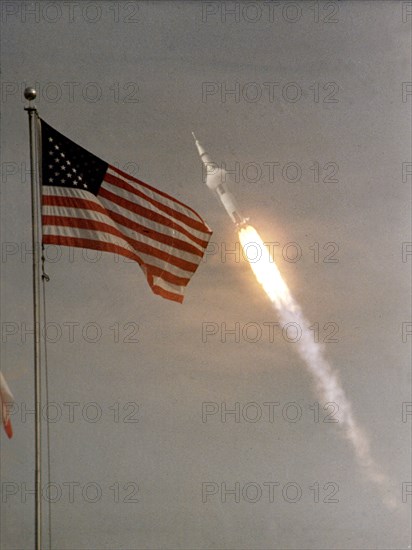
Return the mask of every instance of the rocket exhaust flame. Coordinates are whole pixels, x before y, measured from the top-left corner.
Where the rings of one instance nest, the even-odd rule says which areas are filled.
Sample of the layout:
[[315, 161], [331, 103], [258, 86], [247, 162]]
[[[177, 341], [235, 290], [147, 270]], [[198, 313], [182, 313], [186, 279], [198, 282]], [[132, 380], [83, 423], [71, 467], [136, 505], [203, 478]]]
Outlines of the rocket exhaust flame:
[[385, 504], [390, 508], [396, 507], [396, 500], [390, 496], [390, 488], [389, 479], [383, 474], [371, 455], [370, 446], [367, 436], [357, 424], [352, 410], [352, 406], [339, 382], [338, 377], [324, 357], [322, 347], [313, 341], [313, 335], [308, 328], [310, 324], [306, 320], [299, 305], [294, 299], [268, 250], [256, 230], [250, 224], [239, 228], [239, 238], [246, 257], [248, 258], [247, 249], [252, 246], [258, 247], [260, 254], [259, 261], [249, 260], [253, 272], [274, 306], [282, 323], [296, 322], [301, 328], [303, 334], [297, 343], [299, 354], [314, 378], [317, 389], [325, 401], [337, 403], [339, 407], [339, 421], [344, 430], [345, 436], [352, 443], [358, 462], [370, 479], [378, 485], [382, 491]]

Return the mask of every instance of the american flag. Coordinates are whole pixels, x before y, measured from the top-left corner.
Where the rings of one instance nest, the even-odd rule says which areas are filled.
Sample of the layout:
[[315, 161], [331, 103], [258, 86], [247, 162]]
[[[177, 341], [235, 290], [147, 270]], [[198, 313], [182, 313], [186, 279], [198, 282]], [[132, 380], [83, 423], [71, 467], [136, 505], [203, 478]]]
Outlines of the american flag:
[[136, 261], [142, 269], [153, 292], [165, 298], [179, 302], [183, 302], [183, 292], [197, 268], [203, 256], [212, 232], [199, 215], [187, 205], [110, 165], [67, 138], [41, 119], [41, 141], [42, 209], [43, 243], [48, 244], [87, 248], [115, 253]]

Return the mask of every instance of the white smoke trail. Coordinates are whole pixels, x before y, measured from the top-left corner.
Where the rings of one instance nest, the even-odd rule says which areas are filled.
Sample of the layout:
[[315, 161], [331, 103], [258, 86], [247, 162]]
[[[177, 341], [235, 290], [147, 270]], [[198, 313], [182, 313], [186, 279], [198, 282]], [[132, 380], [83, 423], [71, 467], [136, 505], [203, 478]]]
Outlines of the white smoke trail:
[[390, 509], [397, 506], [396, 501], [390, 494], [390, 482], [387, 476], [381, 472], [379, 467], [372, 457], [368, 438], [364, 431], [358, 426], [353, 413], [352, 406], [339, 382], [337, 375], [324, 357], [322, 346], [314, 341], [313, 332], [308, 328], [310, 324], [305, 318], [299, 305], [292, 296], [275, 263], [257, 232], [253, 227], [247, 226], [240, 229], [239, 238], [243, 248], [245, 257], [249, 258], [247, 249], [252, 246], [259, 249], [259, 257], [258, 261], [249, 260], [256, 277], [265, 290], [276, 310], [282, 324], [295, 323], [301, 330], [301, 337], [297, 343], [299, 354], [314, 378], [318, 392], [325, 402], [336, 403], [339, 408], [339, 422], [344, 430], [345, 436], [352, 444], [359, 464], [366, 473], [369, 478], [379, 486], [383, 494], [383, 500]]

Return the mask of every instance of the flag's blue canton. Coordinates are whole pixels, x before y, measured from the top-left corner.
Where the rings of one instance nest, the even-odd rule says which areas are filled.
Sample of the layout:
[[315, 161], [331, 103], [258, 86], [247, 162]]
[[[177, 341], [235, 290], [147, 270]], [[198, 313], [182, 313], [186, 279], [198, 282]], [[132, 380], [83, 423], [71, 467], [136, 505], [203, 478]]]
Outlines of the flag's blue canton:
[[42, 185], [57, 186], [74, 188], [89, 191], [95, 195], [97, 195], [104, 176], [108, 168], [108, 164], [64, 136], [42, 121]]

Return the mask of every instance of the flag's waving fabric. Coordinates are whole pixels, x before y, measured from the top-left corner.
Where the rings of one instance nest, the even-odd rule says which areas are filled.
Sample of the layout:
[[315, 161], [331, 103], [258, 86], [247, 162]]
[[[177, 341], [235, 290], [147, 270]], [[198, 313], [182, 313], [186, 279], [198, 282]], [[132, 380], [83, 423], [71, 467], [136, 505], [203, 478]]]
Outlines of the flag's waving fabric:
[[9, 388], [1, 371], [0, 372], [0, 417], [2, 421], [5, 431], [8, 437], [11, 438], [13, 434], [11, 422], [9, 414], [9, 407], [13, 404], [14, 400], [13, 396]]
[[41, 119], [42, 208], [43, 243], [87, 248], [115, 253], [136, 261], [142, 269], [153, 292], [167, 299], [182, 302], [184, 289], [200, 263], [212, 233], [210, 229], [196, 212], [181, 202], [101, 160], [61, 134]]

